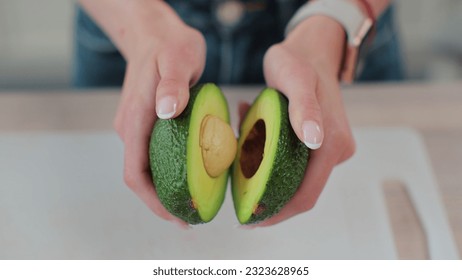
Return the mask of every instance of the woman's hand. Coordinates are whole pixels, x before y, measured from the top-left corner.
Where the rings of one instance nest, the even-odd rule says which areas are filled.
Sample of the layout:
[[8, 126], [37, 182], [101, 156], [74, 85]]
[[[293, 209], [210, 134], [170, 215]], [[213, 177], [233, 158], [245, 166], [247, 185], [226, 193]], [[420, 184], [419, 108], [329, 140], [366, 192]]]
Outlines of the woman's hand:
[[278, 214], [255, 226], [269, 226], [280, 222], [300, 213], [310, 210], [315, 204], [334, 166], [351, 157], [354, 152], [355, 147], [353, 138], [343, 106], [339, 85], [338, 75], [343, 55], [345, 35], [341, 26], [331, 19], [321, 16], [314, 16], [306, 20], [297, 26], [282, 43], [273, 46], [267, 51], [264, 61], [264, 72], [267, 85], [283, 92], [289, 100], [289, 115], [291, 124], [299, 139], [313, 150], [303, 181], [295, 195], [283, 209]]
[[148, 155], [149, 142], [153, 126], [158, 117], [164, 119], [173, 118], [179, 115], [187, 105], [189, 97], [189, 89], [200, 77], [205, 65], [206, 46], [205, 41], [201, 33], [184, 24], [171, 8], [161, 1], [134, 1], [140, 4], [129, 7], [133, 21], [120, 20], [126, 24], [121, 24], [118, 30], [112, 36], [127, 61], [127, 68], [123, 86], [121, 99], [114, 123], [115, 128], [124, 143], [124, 178], [126, 183], [152, 211], [162, 218], [175, 222], [186, 228], [186, 223], [170, 214], [159, 201], [151, 177]]

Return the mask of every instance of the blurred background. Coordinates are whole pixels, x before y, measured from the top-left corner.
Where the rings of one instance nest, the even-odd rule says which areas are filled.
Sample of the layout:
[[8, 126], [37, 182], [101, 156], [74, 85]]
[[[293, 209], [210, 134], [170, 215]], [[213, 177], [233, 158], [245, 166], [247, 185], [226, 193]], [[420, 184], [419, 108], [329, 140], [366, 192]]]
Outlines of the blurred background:
[[[64, 88], [69, 87], [73, 42], [73, 20], [75, 0], [0, 0], [0, 89], [49, 88]], [[400, 34], [404, 57], [406, 62], [407, 78], [414, 80], [453, 80], [462, 78], [462, 0], [398, 0], [394, 2], [398, 9], [397, 21], [400, 28]]]

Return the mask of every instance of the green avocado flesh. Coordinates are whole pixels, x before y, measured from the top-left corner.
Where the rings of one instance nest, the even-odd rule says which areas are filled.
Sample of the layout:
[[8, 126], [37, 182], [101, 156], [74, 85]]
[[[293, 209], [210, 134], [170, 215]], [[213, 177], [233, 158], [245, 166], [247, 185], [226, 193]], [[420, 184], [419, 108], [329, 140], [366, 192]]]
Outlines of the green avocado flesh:
[[241, 224], [248, 224], [260, 222], [274, 215], [292, 198], [303, 178], [310, 154], [309, 149], [298, 139], [291, 126], [288, 115], [288, 100], [276, 90], [268, 88], [261, 93], [249, 110], [241, 125], [236, 158], [233, 164], [232, 185], [232, 192], [235, 210], [238, 219]]
[[169, 212], [190, 224], [206, 223], [212, 220], [219, 210], [223, 202], [226, 190], [228, 175], [227, 170], [215, 178], [209, 176], [205, 169], [201, 152], [200, 137], [201, 123], [207, 115], [215, 116], [229, 124], [229, 115], [227, 102], [219, 88], [213, 84], [203, 84], [192, 88], [188, 105], [181, 115], [173, 119], [165, 120], [160, 119], [156, 121], [151, 137], [149, 151], [150, 163], [153, 181], [160, 201]]

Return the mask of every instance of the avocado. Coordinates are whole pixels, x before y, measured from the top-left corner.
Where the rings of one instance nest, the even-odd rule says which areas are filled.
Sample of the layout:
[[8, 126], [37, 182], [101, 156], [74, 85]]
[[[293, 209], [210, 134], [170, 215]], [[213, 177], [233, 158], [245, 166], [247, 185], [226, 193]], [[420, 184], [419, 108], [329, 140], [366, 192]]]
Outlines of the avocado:
[[190, 91], [190, 97], [187, 107], [177, 118], [165, 120], [159, 118], [155, 124], [151, 135], [149, 151], [150, 165], [154, 184], [160, 201], [169, 212], [190, 224], [197, 224], [211, 221], [219, 210], [224, 200], [227, 184], [229, 167], [233, 162], [236, 152], [237, 141], [229, 124], [230, 119], [227, 102], [220, 89], [212, 83], [194, 86]]
[[303, 179], [310, 154], [310, 150], [297, 137], [290, 123], [288, 113], [288, 101], [284, 95], [274, 89], [268, 88], [262, 91], [247, 113], [241, 125], [237, 153], [232, 169], [232, 192], [235, 210], [238, 219], [241, 224], [250, 224], [262, 221], [276, 214], [293, 196]]
[[232, 193], [236, 215], [241, 224], [257, 223], [273, 216], [292, 198], [303, 178], [310, 155], [310, 151], [297, 137], [290, 123], [288, 113], [288, 101], [284, 95], [274, 89], [268, 88], [262, 91], [248, 111], [240, 127], [240, 136], [237, 143], [229, 122], [229, 115], [227, 102], [219, 88], [213, 84], [203, 84], [191, 88], [189, 103], [183, 112], [175, 119], [157, 120], [152, 132], [150, 141], [149, 154], [152, 177], [159, 199], [169, 212], [191, 224], [210, 222], [216, 215], [222, 205], [225, 195], [229, 168], [232, 163]]

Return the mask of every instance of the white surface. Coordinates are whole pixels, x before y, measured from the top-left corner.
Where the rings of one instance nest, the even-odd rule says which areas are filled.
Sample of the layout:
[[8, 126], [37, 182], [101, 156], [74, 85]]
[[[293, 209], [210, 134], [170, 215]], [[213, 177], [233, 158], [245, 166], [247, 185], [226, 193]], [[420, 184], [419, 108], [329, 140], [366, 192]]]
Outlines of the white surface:
[[238, 228], [229, 194], [219, 214], [210, 224], [195, 226], [192, 230], [184, 231], [154, 216], [124, 185], [122, 179], [122, 145], [114, 134], [24, 134], [0, 135], [0, 259], [75, 259], [284, 259], [393, 259], [397, 257], [389, 224], [381, 187], [383, 180], [389, 178], [400, 179], [407, 184], [430, 240], [430, 254], [432, 258], [452, 259], [458, 257], [424, 147], [418, 135], [408, 129], [364, 129], [355, 131], [358, 147], [356, 157], [337, 168], [331, 177], [316, 207], [311, 211], [279, 225], [264, 229], [244, 230]]

